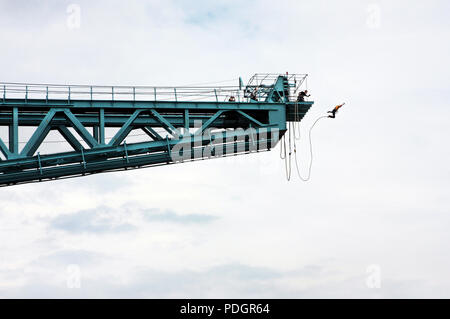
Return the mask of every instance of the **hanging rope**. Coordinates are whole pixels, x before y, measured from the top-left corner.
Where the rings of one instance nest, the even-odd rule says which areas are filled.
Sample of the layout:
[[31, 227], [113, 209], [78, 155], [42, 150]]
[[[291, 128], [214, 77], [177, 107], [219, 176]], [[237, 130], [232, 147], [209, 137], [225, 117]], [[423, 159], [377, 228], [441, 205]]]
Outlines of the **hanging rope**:
[[[288, 132], [289, 144], [288, 163], [287, 161], [285, 161], [287, 168], [286, 166], [287, 171], [288, 181], [290, 180], [292, 171], [292, 146], [291, 135], [292, 128], [291, 130], [292, 123], [289, 123], [289, 128]], [[286, 151], [286, 148], [285, 149]]]
[[[300, 138], [300, 120], [298, 103], [298, 99], [295, 100], [294, 111], [294, 123], [293, 127], [294, 133], [294, 139], [299, 140]], [[305, 82], [306, 92], [308, 89], [308, 77], [306, 76], [304, 80]], [[297, 94], [297, 90], [301, 87], [298, 87], [294, 92], [295, 96]], [[297, 136], [298, 134], [298, 138]]]
[[[294, 108], [294, 124], [293, 128], [294, 134], [294, 140], [300, 140], [300, 118], [298, 108], [298, 101], [296, 100]], [[298, 138], [297, 136], [298, 134]]]
[[[294, 135], [293, 142], [293, 147], [296, 170], [299, 177], [302, 181], [306, 182], [310, 180], [313, 161], [312, 131], [315, 126], [320, 120], [324, 118], [329, 118], [325, 115], [317, 118], [312, 125], [309, 130], [310, 158], [308, 170], [308, 174], [305, 178], [301, 175], [298, 164], [297, 152], [295, 126], [292, 122], [289, 122], [288, 138], [289, 140], [289, 154], [287, 154], [286, 139], [286, 135], [283, 136], [282, 141], [280, 148], [280, 157], [285, 160], [286, 177], [289, 182], [291, 178], [292, 168], [291, 156], [292, 154], [292, 147], [291, 149], [292, 142], [291, 135]], [[300, 128], [298, 131], [298, 140], [300, 140]], [[297, 121], [297, 108], [295, 118]]]
[[310, 160], [308, 169], [308, 173], [307, 177], [303, 177], [300, 172], [298, 165], [297, 155], [295, 139], [294, 142], [294, 151], [295, 161], [297, 173], [300, 179], [305, 182], [309, 181], [311, 177], [311, 173], [313, 161], [313, 155], [312, 134], [312, 130], [319, 121], [324, 118], [326, 118], [329, 116], [322, 116], [318, 118], [317, 118], [309, 130], [309, 134], [310, 154]]
[[[283, 135], [281, 139], [280, 148], [280, 159], [284, 160], [286, 157], [286, 150], [285, 135]], [[284, 146], [284, 151], [283, 149]]]

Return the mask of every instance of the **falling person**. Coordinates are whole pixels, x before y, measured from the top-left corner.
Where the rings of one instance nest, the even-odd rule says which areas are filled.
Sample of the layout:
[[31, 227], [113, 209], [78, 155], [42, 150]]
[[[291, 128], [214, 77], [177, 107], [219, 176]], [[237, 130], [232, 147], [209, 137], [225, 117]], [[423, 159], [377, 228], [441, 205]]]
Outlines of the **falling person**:
[[339, 109], [344, 105], [346, 104], [344, 102], [343, 104], [335, 106], [333, 110], [327, 112], [327, 113], [331, 113], [332, 114], [327, 117], [331, 118], [335, 118], [335, 116]]

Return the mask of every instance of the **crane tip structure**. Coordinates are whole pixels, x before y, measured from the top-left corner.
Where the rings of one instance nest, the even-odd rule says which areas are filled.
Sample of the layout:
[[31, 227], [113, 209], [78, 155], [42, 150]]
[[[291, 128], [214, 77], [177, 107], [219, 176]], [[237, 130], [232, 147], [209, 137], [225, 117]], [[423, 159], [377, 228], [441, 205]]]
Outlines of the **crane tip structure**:
[[[314, 103], [310, 101], [297, 101], [297, 92], [306, 81], [307, 74], [255, 74], [245, 86], [240, 78], [238, 86], [187, 86], [171, 87], [125, 86], [58, 85], [50, 84], [0, 83], [0, 125], [7, 128], [7, 137], [0, 140], [0, 186], [5, 186], [87, 175], [96, 173], [170, 164], [200, 159], [233, 155], [269, 150], [274, 147], [287, 130], [287, 122], [299, 122]], [[40, 152], [42, 145], [46, 143], [46, 138], [51, 131], [57, 131], [71, 150], [62, 152], [52, 151]], [[140, 142], [127, 143], [127, 139], [134, 130], [140, 130], [146, 138]], [[32, 127], [32, 134], [22, 134], [26, 127]], [[112, 136], [106, 136], [106, 129], [115, 131]]]

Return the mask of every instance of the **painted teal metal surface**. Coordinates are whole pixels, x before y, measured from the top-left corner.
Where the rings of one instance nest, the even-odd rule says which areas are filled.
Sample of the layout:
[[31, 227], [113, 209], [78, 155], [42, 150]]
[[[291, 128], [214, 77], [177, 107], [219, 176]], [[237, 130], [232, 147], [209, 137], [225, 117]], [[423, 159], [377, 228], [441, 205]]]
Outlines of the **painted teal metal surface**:
[[[177, 163], [185, 161], [270, 150], [285, 132], [287, 121], [300, 121], [314, 102], [295, 102], [295, 94], [307, 76], [301, 75], [290, 75], [256, 74], [244, 88], [242, 81], [235, 87], [123, 87], [43, 85], [10, 83], [0, 84], [3, 91], [0, 100], [0, 126], [7, 126], [9, 131], [7, 144], [0, 138], [0, 186], [4, 186], [85, 175], [111, 171]], [[58, 131], [73, 151], [44, 153], [38, 152], [50, 131]], [[142, 131], [148, 140], [132, 143], [125, 141], [132, 131]], [[19, 136], [20, 127], [36, 127], [31, 136]], [[115, 128], [116, 132], [110, 138], [106, 137], [106, 128]]]

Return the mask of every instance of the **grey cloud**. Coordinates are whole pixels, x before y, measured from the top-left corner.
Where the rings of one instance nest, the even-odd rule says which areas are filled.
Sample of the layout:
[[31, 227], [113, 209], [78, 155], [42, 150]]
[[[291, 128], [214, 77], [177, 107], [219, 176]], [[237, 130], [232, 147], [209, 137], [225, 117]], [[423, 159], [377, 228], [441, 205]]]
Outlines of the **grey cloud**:
[[85, 250], [59, 250], [50, 254], [41, 256], [31, 262], [29, 266], [46, 267], [51, 268], [56, 266], [61, 265], [77, 264], [81, 266], [85, 266], [94, 264], [106, 258], [101, 254]]
[[159, 210], [146, 210], [142, 212], [142, 214], [145, 220], [152, 222], [170, 222], [184, 224], [198, 224], [211, 222], [217, 219], [218, 217], [212, 215], [202, 214], [179, 214], [171, 210], [167, 210], [161, 213]]
[[79, 233], [88, 232], [95, 233], [122, 232], [135, 230], [136, 227], [126, 222], [115, 222], [112, 215], [114, 211], [105, 207], [101, 207], [96, 209], [79, 211], [74, 213], [61, 215], [51, 220], [49, 224], [51, 228], [62, 230], [73, 233]]
[[96, 208], [60, 215], [52, 219], [48, 223], [49, 227], [53, 229], [66, 231], [72, 233], [112, 233], [133, 231], [139, 228], [135, 225], [117, 216], [123, 211], [131, 216], [141, 217], [144, 221], [151, 222], [159, 222], [181, 224], [187, 225], [192, 224], [202, 224], [211, 222], [217, 219], [218, 217], [206, 214], [180, 214], [171, 210], [167, 210], [162, 212], [158, 209], [147, 209], [139, 207], [128, 209], [124, 207], [117, 209], [105, 206], [101, 206]]
[[[256, 267], [239, 264], [225, 264], [209, 268], [203, 271], [182, 270], [173, 272], [142, 268], [136, 268], [131, 271], [132, 276], [128, 281], [118, 280], [115, 275], [106, 272], [103, 277], [93, 277], [83, 267], [82, 288], [77, 291], [65, 288], [64, 283], [55, 283], [51, 284], [46, 275], [35, 273], [23, 286], [12, 289], [7, 292], [9, 297], [19, 297], [30, 298], [38, 296], [42, 298], [51, 298], [58, 297], [69, 298], [73, 297], [82, 298], [150, 298], [187, 297], [191, 298], [212, 297], [274, 297], [280, 294], [286, 296], [287, 290], [283, 293], [283, 289], [277, 286], [276, 281], [284, 277], [285, 273], [264, 267]], [[72, 255], [68, 252], [63, 252], [59, 255], [67, 262], [74, 259], [65, 257]], [[47, 259], [59, 265], [58, 256], [52, 256]], [[0, 295], [5, 294], [5, 290], [0, 287]]]
[[[285, 272], [264, 267], [256, 267], [239, 264], [225, 264], [200, 271], [183, 270], [174, 272], [140, 268], [136, 268], [129, 272], [133, 275], [126, 281], [119, 280], [112, 269], [111, 273], [105, 272], [103, 276], [91, 276], [88, 271], [83, 270], [81, 289], [67, 289], [64, 282], [52, 282], [46, 275], [35, 273], [21, 286], [10, 289], [0, 288], [0, 296], [6, 296], [16, 298], [31, 298], [35, 297], [46, 298], [193, 298], [400, 298], [405, 297], [414, 298], [422, 296], [424, 292], [429, 296], [436, 297], [449, 297], [444, 284], [431, 284], [423, 281], [413, 280], [401, 280], [383, 279], [381, 289], [370, 289], [366, 287], [364, 274], [336, 278], [332, 277], [327, 280], [311, 281], [320, 277], [320, 275], [308, 277], [308, 283], [299, 280], [293, 273], [303, 273], [306, 268], [322, 268], [317, 265], [310, 265], [300, 269]], [[285, 285], [286, 280], [293, 284]], [[330, 268], [325, 272], [332, 273]]]
[[222, 275], [226, 277], [230, 277], [245, 281], [248, 280], [264, 280], [276, 278], [282, 276], [282, 273], [269, 268], [264, 267], [260, 267], [250, 266], [239, 264], [226, 264], [214, 267], [208, 270], [207, 274], [210, 276], [218, 276]]
[[165, 297], [187, 297], [192, 298], [223, 297], [235, 295], [252, 297], [261, 296], [269, 296], [275, 289], [274, 280], [282, 278], [283, 273], [277, 271], [266, 267], [256, 267], [239, 264], [225, 264], [209, 268], [203, 271], [196, 271], [184, 270], [176, 272], [157, 271], [149, 269], [138, 269], [125, 291], [118, 290], [117, 293], [124, 293], [124, 295], [133, 295], [138, 298], [143, 298], [160, 296]]
[[109, 193], [115, 192], [124, 188], [127, 184], [128, 178], [125, 174], [121, 174], [122, 173], [118, 172], [113, 173], [105, 173], [87, 176], [81, 178], [77, 178], [70, 181], [70, 188], [90, 189], [95, 192]]

